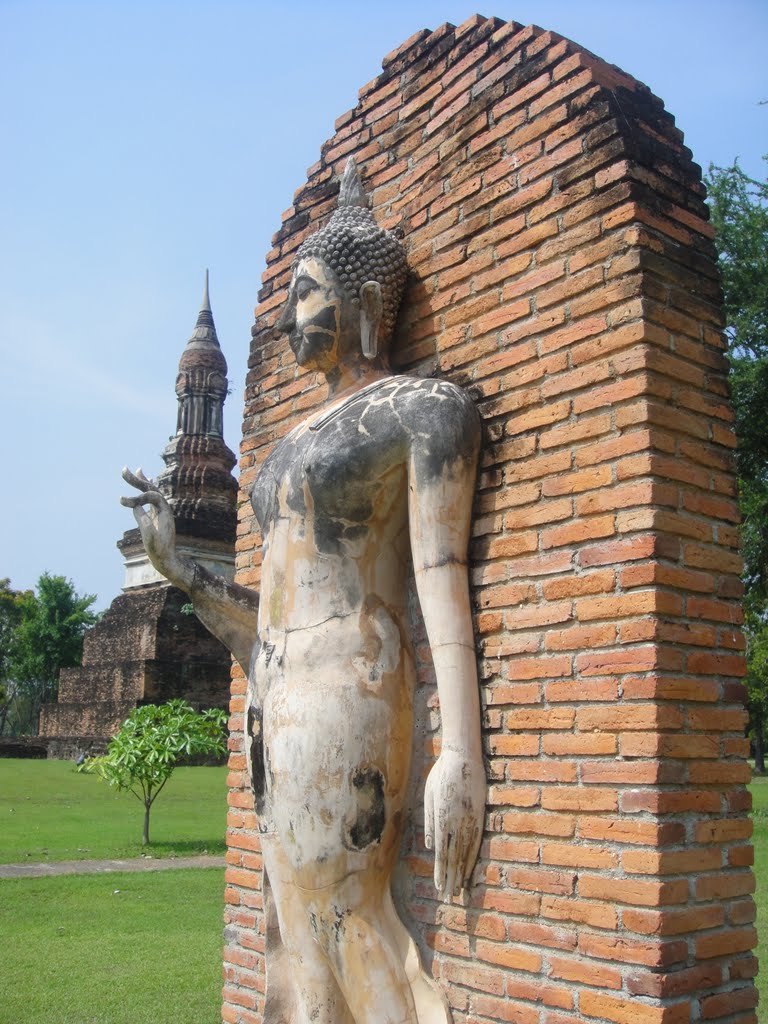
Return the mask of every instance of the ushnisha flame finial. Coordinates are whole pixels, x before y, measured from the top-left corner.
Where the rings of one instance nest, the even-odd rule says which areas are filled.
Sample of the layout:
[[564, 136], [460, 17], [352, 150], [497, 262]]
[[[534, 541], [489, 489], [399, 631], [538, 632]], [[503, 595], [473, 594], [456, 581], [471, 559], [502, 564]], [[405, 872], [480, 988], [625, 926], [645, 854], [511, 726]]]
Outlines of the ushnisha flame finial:
[[356, 305], [360, 304], [362, 287], [369, 282], [375, 282], [381, 288], [382, 310], [379, 333], [382, 341], [386, 341], [391, 337], [404, 288], [407, 271], [405, 250], [401, 242], [392, 232], [379, 227], [370, 208], [354, 158], [350, 157], [342, 176], [337, 208], [326, 225], [302, 244], [298, 250], [294, 266], [307, 257], [315, 257], [323, 261], [338, 277], [346, 293]]
[[338, 208], [358, 207], [364, 209], [369, 209], [369, 201], [362, 184], [356, 162], [354, 157], [350, 156], [345, 167], [341, 180], [338, 201]]

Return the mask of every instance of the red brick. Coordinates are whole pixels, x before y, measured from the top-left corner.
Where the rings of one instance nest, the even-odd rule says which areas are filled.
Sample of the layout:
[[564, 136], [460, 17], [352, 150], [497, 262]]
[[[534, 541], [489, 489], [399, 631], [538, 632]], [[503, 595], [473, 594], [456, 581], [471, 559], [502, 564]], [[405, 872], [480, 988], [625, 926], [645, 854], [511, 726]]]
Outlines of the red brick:
[[584, 812], [613, 811], [618, 809], [617, 793], [613, 790], [573, 788], [560, 787], [556, 790], [543, 792], [541, 801], [543, 809], [556, 810], [575, 810]]
[[735, 818], [700, 822], [696, 824], [694, 830], [696, 843], [723, 843], [749, 839], [752, 834], [752, 823], [749, 819], [741, 818]]
[[584, 955], [629, 964], [643, 964], [650, 967], [663, 967], [682, 962], [686, 959], [688, 954], [687, 943], [680, 941], [666, 941], [647, 939], [643, 941], [615, 936], [609, 936], [585, 934], [580, 937], [579, 948]]
[[524, 433], [531, 430], [536, 430], [566, 418], [570, 412], [570, 401], [564, 401], [557, 403], [551, 403], [526, 413], [513, 416], [506, 426], [506, 433], [511, 436]]
[[615, 908], [603, 902], [551, 896], [543, 896], [541, 903], [541, 916], [552, 920], [567, 921], [579, 924], [585, 924], [593, 928], [609, 930], [617, 928], [617, 914]]
[[758, 994], [754, 986], [748, 986], [702, 999], [701, 1006], [702, 1020], [711, 1020], [722, 1017], [729, 1017], [740, 1011], [753, 1009], [757, 1006]]
[[637, 999], [628, 999], [605, 995], [589, 990], [584, 990], [581, 995], [580, 1004], [581, 1013], [588, 1016], [607, 1020], [621, 1024], [689, 1024], [691, 1011], [690, 1003], [664, 1007], [642, 1003]]
[[719, 741], [715, 738], [704, 736], [646, 733], [641, 735], [623, 736], [621, 742], [621, 752], [624, 757], [689, 758], [693, 759], [705, 757], [716, 759], [719, 755]]
[[699, 701], [713, 703], [720, 699], [720, 687], [715, 681], [673, 676], [658, 677], [650, 676], [644, 678], [635, 680], [629, 679], [624, 682], [624, 692], [626, 697], [633, 700], [644, 699]]
[[[575, 1001], [573, 991], [567, 986], [556, 984], [548, 983], [540, 976], [534, 979], [509, 975], [506, 981], [505, 989], [508, 995], [516, 1000], [535, 1001], [544, 1005], [564, 1009], [572, 1009]], [[527, 1005], [520, 1003], [519, 1005], [529, 1009]]]
[[627, 989], [633, 994], [650, 996], [658, 999], [675, 997], [707, 990], [722, 984], [722, 969], [710, 962], [691, 968], [678, 970], [668, 973], [644, 972], [636, 971], [628, 976]]
[[728, 862], [729, 866], [738, 868], [741, 867], [748, 867], [753, 865], [755, 861], [754, 849], [750, 846], [743, 845], [731, 848], [728, 852]]
[[518, 919], [510, 919], [507, 925], [507, 937], [510, 942], [517, 943], [522, 943], [570, 952], [576, 949], [577, 943], [577, 937], [575, 929], [561, 925], [553, 925], [545, 923], [538, 919], [532, 920]]
[[699, 871], [709, 871], [719, 869], [722, 864], [722, 851], [716, 847], [703, 849], [698, 848], [680, 851], [626, 851], [622, 853], [621, 862], [624, 872], [646, 874], [693, 874]]
[[[539, 1014], [537, 1009], [516, 1002], [512, 1004], [508, 998], [498, 998], [488, 995], [475, 995], [472, 1002], [475, 1014], [481, 1014], [483, 1019], [490, 1018], [514, 1024], [539, 1024]], [[477, 1020], [479, 1024], [479, 1020], [475, 1015], [472, 1020]]]
[[575, 662], [575, 671], [583, 677], [650, 671], [658, 665], [659, 649], [653, 646], [647, 647], [634, 647], [626, 649], [593, 652], [577, 655]]
[[688, 897], [688, 880], [662, 881], [645, 881], [635, 878], [608, 878], [597, 875], [583, 875], [579, 882], [579, 893], [583, 898], [605, 899], [615, 903], [654, 907], [684, 903]]
[[502, 755], [510, 757], [535, 756], [539, 751], [539, 740], [537, 736], [531, 735], [491, 735], [488, 740], [489, 751], [491, 755]]
[[607, 700], [616, 701], [618, 694], [618, 686], [616, 681], [612, 679], [587, 680], [571, 680], [564, 682], [553, 682], [546, 685], [545, 690], [546, 699], [552, 702], [574, 702], [602, 702]]
[[705, 959], [722, 956], [734, 956], [739, 953], [751, 951], [757, 944], [757, 934], [754, 928], [748, 927], [739, 929], [726, 929], [714, 934], [700, 937], [695, 944], [695, 953], [698, 958]]
[[659, 824], [652, 821], [641, 821], [616, 817], [598, 816], [582, 819], [578, 829], [583, 839], [640, 845], [656, 846], [682, 840], [684, 833], [683, 827], [676, 824]]
[[721, 675], [743, 677], [746, 673], [746, 659], [740, 655], [729, 655], [697, 651], [688, 655], [686, 666], [688, 671], [694, 674]]
[[[617, 760], [612, 762], [600, 761], [583, 762], [581, 766], [581, 779], [583, 783], [590, 785], [604, 784], [617, 785], [625, 784], [634, 786], [655, 784], [671, 781], [665, 764], [659, 760], [649, 759], [647, 760]], [[598, 743], [595, 750], [586, 752], [596, 756], [600, 752]]]
[[[562, 579], [544, 582], [542, 589], [544, 597], [548, 600], [611, 592], [614, 588], [615, 582], [615, 574], [612, 568], [605, 570], [568, 576]], [[600, 646], [591, 641], [585, 638], [584, 646]]]
[[658, 729], [679, 730], [683, 722], [682, 713], [676, 708], [668, 706], [645, 705], [603, 706], [578, 708], [577, 719], [578, 728], [583, 731], [600, 730], [622, 732], [638, 730], [645, 731], [654, 731]]
[[552, 782], [565, 783], [576, 782], [576, 765], [570, 762], [560, 761], [535, 760], [525, 761], [519, 760], [507, 765], [507, 774], [510, 779], [522, 781]]
[[576, 602], [576, 616], [581, 621], [610, 618], [614, 619], [631, 616], [655, 613], [662, 614], [680, 614], [682, 607], [681, 599], [675, 595], [653, 590], [645, 591], [607, 597], [582, 598]]
[[757, 916], [757, 908], [753, 899], [747, 898], [735, 902], [731, 904], [729, 916], [729, 923], [733, 925], [740, 925], [754, 923]]
[[608, 734], [597, 734], [590, 733], [567, 735], [560, 734], [552, 735], [546, 735], [542, 737], [542, 752], [549, 756], [571, 756], [588, 755], [595, 756], [604, 755], [609, 756], [615, 754], [618, 748], [618, 742], [616, 737]]
[[511, 887], [538, 893], [549, 893], [555, 895], [571, 895], [574, 891], [576, 877], [573, 872], [569, 872], [538, 868], [521, 868], [509, 867], [507, 871], [507, 881]]
[[587, 541], [612, 536], [615, 532], [613, 516], [595, 516], [590, 518], [542, 531], [542, 545], [545, 549], [554, 547], [571, 546]]
[[614, 851], [600, 847], [549, 842], [543, 845], [541, 852], [542, 863], [547, 864], [580, 868], [603, 869], [609, 870], [615, 868], [618, 862], [618, 856]]
[[513, 834], [533, 834], [547, 836], [568, 837], [574, 835], [575, 821], [572, 816], [564, 814], [547, 814], [540, 812], [525, 813], [515, 812], [504, 814], [504, 829]]
[[504, 989], [503, 978], [499, 971], [463, 961], [455, 963], [448, 961], [443, 965], [442, 975], [446, 982], [497, 995], [501, 995]]
[[544, 481], [542, 492], [544, 496], [554, 496], [566, 494], [573, 494], [597, 488], [601, 488], [610, 483], [612, 478], [611, 468], [607, 465], [569, 473], [564, 473], [558, 476]]
[[730, 872], [703, 876], [697, 879], [695, 886], [695, 895], [698, 900], [729, 900], [741, 896], [749, 895], [755, 891], [755, 879], [752, 872]]
[[668, 907], [663, 910], [647, 910], [627, 909], [622, 912], [622, 925], [640, 935], [687, 935], [692, 932], [708, 931], [714, 928], [721, 928], [725, 922], [725, 909], [721, 906], [706, 906], [679, 910], [675, 910]]

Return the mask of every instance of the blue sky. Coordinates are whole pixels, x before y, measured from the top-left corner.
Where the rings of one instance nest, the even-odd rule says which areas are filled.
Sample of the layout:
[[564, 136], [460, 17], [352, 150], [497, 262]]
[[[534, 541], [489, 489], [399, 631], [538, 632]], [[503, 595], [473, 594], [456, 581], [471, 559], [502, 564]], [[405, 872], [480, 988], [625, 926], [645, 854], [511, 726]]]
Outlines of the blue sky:
[[[234, 451], [238, 445], [252, 313], [270, 239], [338, 116], [355, 104], [358, 89], [378, 73], [382, 57], [419, 29], [464, 21], [478, 9], [474, 4], [391, 0], [382, 4], [186, 0], [118, 0], [51, 2], [0, 0], [0, 125], [5, 153], [0, 165], [0, 438], [4, 482], [0, 513], [0, 573], [18, 587], [31, 587], [44, 569], [71, 577], [79, 591], [97, 593], [101, 609], [121, 590], [122, 564], [114, 543], [134, 520], [119, 504], [121, 467], [126, 463], [156, 474], [161, 466], [159, 454], [175, 426], [174, 383], [179, 356], [196, 320], [205, 268], [210, 266], [212, 307], [234, 390], [225, 407], [226, 436]], [[751, 175], [765, 176], [761, 156], [768, 151], [768, 93], [768, 4], [763, 0], [574, 0], [498, 1], [480, 13], [540, 25], [569, 37], [643, 81], [665, 101], [700, 165], [729, 164], [736, 156]]]

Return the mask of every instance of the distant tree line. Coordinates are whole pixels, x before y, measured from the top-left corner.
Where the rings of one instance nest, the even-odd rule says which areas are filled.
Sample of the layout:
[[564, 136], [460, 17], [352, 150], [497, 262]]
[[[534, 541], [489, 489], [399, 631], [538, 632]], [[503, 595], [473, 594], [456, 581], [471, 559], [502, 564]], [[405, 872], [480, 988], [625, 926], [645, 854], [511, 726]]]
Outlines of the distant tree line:
[[60, 669], [81, 664], [84, 632], [99, 619], [91, 609], [96, 595], [77, 595], [71, 580], [43, 572], [34, 590], [18, 591], [13, 589], [8, 578], [0, 579], [0, 736], [36, 735], [40, 710], [43, 704], [57, 700]]
[[744, 604], [748, 670], [746, 681], [749, 697], [750, 729], [757, 771], [765, 773], [766, 730], [768, 725], [768, 181], [759, 181], [748, 176], [736, 162], [730, 168], [711, 166], [706, 181], [723, 285], [731, 387], [737, 440], [736, 458], [739, 481], [739, 502], [742, 516], [741, 537], [744, 562]]

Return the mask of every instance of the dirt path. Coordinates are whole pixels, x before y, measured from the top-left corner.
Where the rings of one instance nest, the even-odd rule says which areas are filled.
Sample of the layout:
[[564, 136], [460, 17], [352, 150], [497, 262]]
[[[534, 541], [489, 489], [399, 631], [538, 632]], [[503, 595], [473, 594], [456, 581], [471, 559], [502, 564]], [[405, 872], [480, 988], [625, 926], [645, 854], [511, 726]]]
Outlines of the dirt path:
[[121, 860], [77, 860], [34, 863], [0, 864], [0, 878], [45, 877], [72, 874], [86, 874], [116, 872], [137, 872], [189, 868], [225, 868], [225, 856], [200, 855], [185, 857], [155, 858], [145, 857]]

